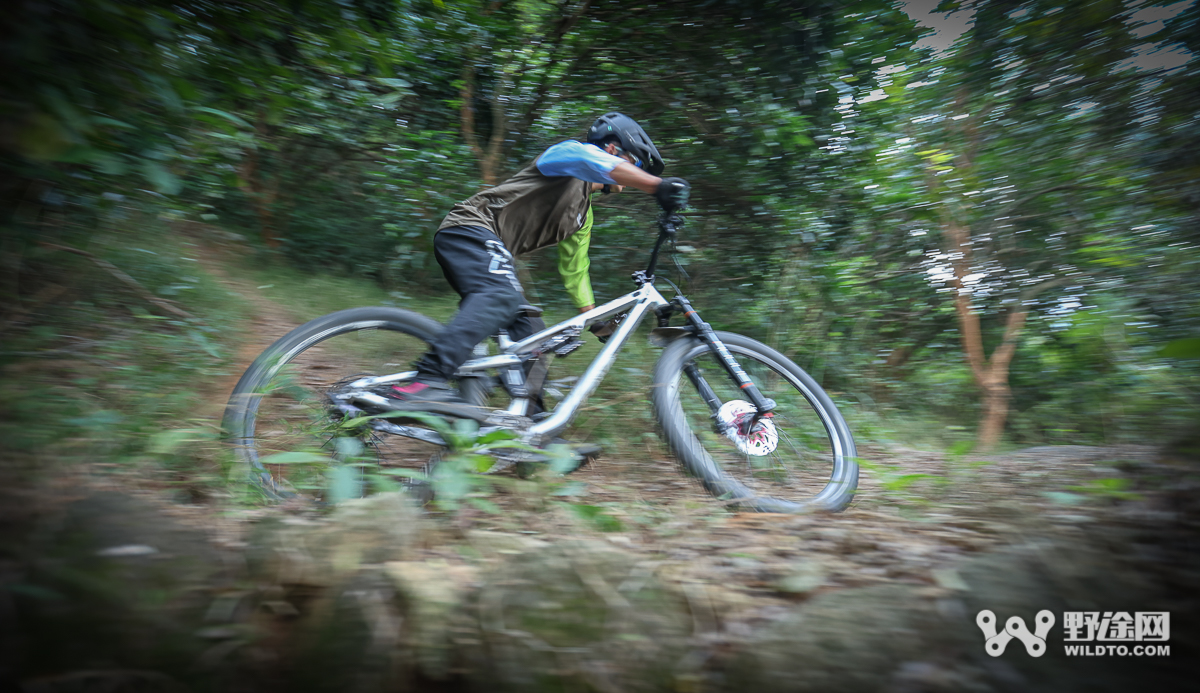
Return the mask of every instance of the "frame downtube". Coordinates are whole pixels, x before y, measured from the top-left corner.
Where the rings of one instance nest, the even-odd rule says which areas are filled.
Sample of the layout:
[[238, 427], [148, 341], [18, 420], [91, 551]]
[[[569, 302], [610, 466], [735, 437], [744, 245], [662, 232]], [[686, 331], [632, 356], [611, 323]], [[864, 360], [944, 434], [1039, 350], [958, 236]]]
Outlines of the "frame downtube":
[[594, 392], [614, 362], [617, 353], [647, 315], [654, 309], [667, 303], [653, 287], [643, 287], [643, 291], [648, 288], [649, 292], [635, 305], [629, 310], [628, 315], [594, 360], [582, 375], [566, 398], [559, 403], [549, 418], [535, 424], [529, 428], [526, 434], [532, 441], [539, 442], [558, 433], [569, 425], [581, 404]]

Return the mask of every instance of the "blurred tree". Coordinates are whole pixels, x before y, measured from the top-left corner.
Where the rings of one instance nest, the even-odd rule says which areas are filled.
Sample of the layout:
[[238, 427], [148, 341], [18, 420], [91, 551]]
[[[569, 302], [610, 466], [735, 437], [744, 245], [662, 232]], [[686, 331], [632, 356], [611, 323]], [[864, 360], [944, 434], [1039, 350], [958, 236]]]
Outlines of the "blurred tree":
[[169, 195], [180, 191], [180, 182], [172, 167], [179, 145], [170, 135], [186, 123], [189, 115], [184, 97], [189, 85], [172, 77], [165, 64], [171, 58], [162, 45], [176, 38], [177, 16], [166, 3], [109, 4], [74, 0], [50, 0], [45, 2], [19, 1], [6, 6], [6, 22], [0, 30], [0, 52], [4, 69], [0, 75], [0, 91], [4, 96], [4, 108], [0, 115], [0, 153], [3, 157], [3, 197], [8, 211], [18, 208], [23, 200], [37, 205], [41, 193], [56, 185], [72, 188], [86, 187], [87, 174], [68, 179], [69, 173], [86, 173], [108, 177], [124, 176]]
[[900, 196], [908, 202], [907, 217], [940, 227], [942, 246], [924, 253], [923, 269], [932, 283], [945, 286], [952, 297], [964, 356], [982, 396], [983, 411], [977, 437], [980, 448], [994, 447], [1003, 432], [1010, 402], [1009, 371], [1030, 311], [1071, 312], [1098, 283], [1134, 272], [1145, 261], [1144, 250], [1158, 245], [1143, 222], [1156, 214], [1142, 199], [1145, 190], [1138, 158], [1146, 117], [1154, 107], [1137, 99], [1153, 76], [1127, 65], [1139, 43], [1130, 30], [1129, 12], [1122, 2], [981, 2], [961, 3], [975, 13], [975, 23], [946, 59], [933, 61], [914, 74], [893, 125], [896, 145], [880, 152], [880, 198]]
[[[1005, 431], [1016, 369], [1023, 408], [1041, 407], [1090, 373], [1113, 374], [1139, 358], [1134, 347], [1098, 352], [1077, 347], [1096, 325], [1119, 326], [1118, 309], [1159, 330], [1147, 341], [1192, 337], [1200, 321], [1193, 288], [1196, 268], [1196, 65], [1146, 71], [1126, 64], [1147, 40], [1197, 49], [1194, 3], [1155, 33], [1131, 19], [1141, 9], [1118, 0], [950, 3], [976, 14], [975, 26], [947, 56], [922, 58], [912, 50], [913, 23], [884, 0], [722, 0], [633, 4], [616, 0], [298, 0], [286, 2], [17, 0], [0, 32], [4, 108], [0, 113], [5, 235], [0, 257], [10, 277], [37, 277], [22, 252], [37, 234], [66, 233], [62, 211], [92, 216], [130, 195], [160, 199], [165, 213], [245, 227], [301, 267], [358, 274], [426, 289], [439, 272], [431, 257], [432, 230], [454, 202], [512, 173], [549, 144], [582, 134], [597, 114], [618, 109], [640, 120], [659, 144], [671, 174], [689, 177], [696, 189], [682, 260], [717, 324], [728, 321], [788, 352], [833, 390], [868, 404], [875, 399], [935, 405], [909, 392], [922, 368], [939, 370], [937, 412], [956, 418], [974, 410], [961, 386], [973, 377], [982, 405], [980, 442], [990, 446]], [[602, 295], [625, 286], [625, 268], [643, 261], [650, 198], [632, 194], [598, 199], [593, 279]], [[1017, 358], [1064, 365], [1040, 387], [1036, 369], [1013, 366]], [[971, 374], [947, 361], [957, 339]], [[552, 263], [533, 258], [533, 271], [553, 274]], [[10, 295], [31, 289], [13, 279], [3, 285]]]

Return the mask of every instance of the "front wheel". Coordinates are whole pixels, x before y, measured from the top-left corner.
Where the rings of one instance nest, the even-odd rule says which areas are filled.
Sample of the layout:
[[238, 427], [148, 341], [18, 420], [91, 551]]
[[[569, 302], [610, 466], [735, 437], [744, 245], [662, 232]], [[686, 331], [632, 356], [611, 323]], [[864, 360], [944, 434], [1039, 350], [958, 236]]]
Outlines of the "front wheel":
[[665, 440], [686, 471], [699, 479], [709, 493], [743, 510], [766, 512], [841, 511], [851, 502], [857, 486], [858, 470], [855, 445], [846, 423], [830, 398], [811, 377], [781, 353], [755, 340], [737, 334], [717, 332], [720, 339], [764, 395], [777, 401], [771, 417], [749, 431], [738, 429], [738, 423], [752, 408], [705, 343], [694, 337], [679, 338], [668, 345], [655, 366], [651, 399]]

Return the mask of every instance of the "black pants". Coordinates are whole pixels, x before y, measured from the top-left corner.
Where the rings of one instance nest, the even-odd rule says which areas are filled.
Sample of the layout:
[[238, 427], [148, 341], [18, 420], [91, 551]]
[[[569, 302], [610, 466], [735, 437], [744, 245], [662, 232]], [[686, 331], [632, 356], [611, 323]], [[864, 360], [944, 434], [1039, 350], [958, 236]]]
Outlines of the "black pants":
[[435, 256], [448, 282], [461, 297], [459, 309], [438, 338], [434, 340], [429, 351], [416, 364], [417, 370], [423, 375], [449, 379], [470, 356], [475, 345], [505, 327], [513, 340], [519, 341], [545, 328], [545, 324], [540, 318], [518, 315], [518, 307], [527, 302], [517, 278], [512, 256], [499, 237], [483, 227], [460, 226], [443, 229], [436, 234], [434, 244]]

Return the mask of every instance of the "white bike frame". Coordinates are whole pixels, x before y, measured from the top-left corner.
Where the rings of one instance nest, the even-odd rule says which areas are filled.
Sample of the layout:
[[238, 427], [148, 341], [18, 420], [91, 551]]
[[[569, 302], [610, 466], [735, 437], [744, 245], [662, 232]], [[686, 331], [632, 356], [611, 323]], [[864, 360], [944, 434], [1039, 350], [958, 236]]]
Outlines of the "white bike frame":
[[[503, 332], [498, 337], [499, 354], [470, 359], [459, 368], [456, 375], [460, 377], [484, 371], [522, 366], [529, 359], [528, 355], [547, 342], [558, 336], [578, 337], [588, 325], [622, 313], [627, 314], [618, 327], [566, 397], [560, 402], [548, 418], [533, 424], [519, 432], [522, 440], [537, 445], [568, 428], [582, 404], [596, 389], [615, 361], [617, 354], [647, 315], [670, 304], [648, 281], [632, 292], [546, 329], [517, 342], [510, 341]], [[351, 384], [351, 388], [362, 389], [381, 384], [407, 381], [417, 377], [415, 370], [361, 379]], [[529, 397], [514, 397], [503, 413], [513, 417], [526, 417], [531, 401]], [[395, 427], [395, 432], [407, 432], [407, 428]], [[381, 404], [387, 401], [380, 397]]]

